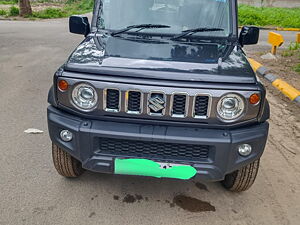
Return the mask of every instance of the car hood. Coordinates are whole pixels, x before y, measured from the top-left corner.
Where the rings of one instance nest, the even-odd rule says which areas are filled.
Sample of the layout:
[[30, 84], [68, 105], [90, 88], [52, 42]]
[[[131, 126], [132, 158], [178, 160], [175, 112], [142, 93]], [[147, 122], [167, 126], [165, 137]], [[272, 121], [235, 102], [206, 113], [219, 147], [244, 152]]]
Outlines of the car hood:
[[169, 80], [236, 83], [255, 83], [256, 79], [255, 75], [250, 65], [242, 51], [236, 48], [223, 46], [227, 48], [221, 56], [220, 53], [220, 45], [208, 43], [206, 44], [195, 44], [182, 43], [166, 40], [148, 40], [135, 38], [134, 40], [117, 37], [107, 36], [89, 36], [76, 48], [69, 58], [65, 66], [66, 71], [87, 73], [97, 75], [102, 74], [114, 76], [136, 77]]

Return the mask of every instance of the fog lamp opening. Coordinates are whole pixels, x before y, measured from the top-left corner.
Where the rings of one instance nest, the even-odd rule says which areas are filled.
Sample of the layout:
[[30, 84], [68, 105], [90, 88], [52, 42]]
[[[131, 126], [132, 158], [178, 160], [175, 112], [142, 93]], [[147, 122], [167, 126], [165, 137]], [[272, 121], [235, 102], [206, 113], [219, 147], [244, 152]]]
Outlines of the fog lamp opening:
[[60, 135], [61, 139], [65, 142], [70, 142], [73, 138], [73, 134], [68, 130], [62, 130], [60, 133]]
[[241, 144], [243, 145], [239, 145], [238, 150], [238, 152], [240, 155], [245, 157], [250, 155], [252, 153], [252, 149], [251, 145], [247, 144]]

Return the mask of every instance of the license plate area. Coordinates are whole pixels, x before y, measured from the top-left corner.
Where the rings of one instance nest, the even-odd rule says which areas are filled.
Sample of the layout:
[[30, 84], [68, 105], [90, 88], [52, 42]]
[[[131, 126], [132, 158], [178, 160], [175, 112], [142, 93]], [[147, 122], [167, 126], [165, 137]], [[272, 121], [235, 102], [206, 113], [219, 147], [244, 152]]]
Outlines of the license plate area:
[[189, 179], [195, 176], [197, 172], [195, 168], [190, 165], [177, 164], [169, 163], [157, 162], [147, 159], [129, 159], [115, 158], [115, 173], [118, 174], [134, 175], [143, 176], [148, 176], [160, 178], [168, 178], [185, 179], [183, 180]]

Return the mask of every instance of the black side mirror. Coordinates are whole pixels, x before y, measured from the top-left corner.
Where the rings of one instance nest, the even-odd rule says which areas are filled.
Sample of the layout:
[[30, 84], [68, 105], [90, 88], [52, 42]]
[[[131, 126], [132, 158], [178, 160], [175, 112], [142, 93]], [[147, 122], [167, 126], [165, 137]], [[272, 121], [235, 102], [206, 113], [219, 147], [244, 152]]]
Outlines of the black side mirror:
[[259, 37], [259, 28], [254, 26], [243, 26], [240, 33], [239, 41], [242, 47], [245, 45], [253, 45], [258, 43]]
[[71, 16], [69, 19], [69, 31], [72, 33], [78, 34], [82, 34], [86, 36], [90, 33], [90, 27], [89, 22], [87, 17], [83, 16], [79, 16], [75, 15], [77, 16]]

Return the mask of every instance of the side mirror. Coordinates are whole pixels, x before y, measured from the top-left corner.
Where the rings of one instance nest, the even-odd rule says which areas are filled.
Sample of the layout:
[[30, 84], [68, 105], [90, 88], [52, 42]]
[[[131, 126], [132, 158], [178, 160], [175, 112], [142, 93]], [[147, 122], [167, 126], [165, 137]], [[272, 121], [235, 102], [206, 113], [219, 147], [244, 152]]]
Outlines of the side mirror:
[[253, 45], [258, 43], [259, 37], [259, 28], [254, 26], [243, 26], [242, 29], [240, 33], [239, 41], [242, 47], [245, 45]]
[[79, 16], [75, 15], [76, 16], [71, 16], [69, 19], [69, 31], [72, 33], [78, 34], [82, 34], [86, 36], [90, 33], [90, 27], [89, 22], [87, 17], [83, 16]]

